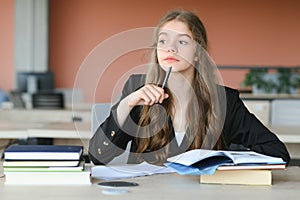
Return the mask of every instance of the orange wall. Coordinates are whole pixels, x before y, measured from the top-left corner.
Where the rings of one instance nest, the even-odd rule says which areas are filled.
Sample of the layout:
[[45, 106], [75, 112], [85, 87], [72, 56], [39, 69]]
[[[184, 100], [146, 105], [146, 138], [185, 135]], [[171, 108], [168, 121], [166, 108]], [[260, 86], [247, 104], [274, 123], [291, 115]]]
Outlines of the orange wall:
[[[217, 65], [244, 65], [291, 66], [300, 65], [299, 53], [300, 49], [300, 11], [300, 1], [294, 0], [225, 0], [175, 0], [153, 1], [130, 0], [124, 1], [112, 0], [108, 1], [96, 0], [51, 0], [50, 23], [51, 32], [50, 37], [51, 44], [50, 49], [50, 65], [55, 74], [57, 87], [72, 87], [79, 67], [94, 47], [106, 39], [113, 35], [132, 28], [155, 26], [159, 18], [167, 11], [174, 8], [179, 8], [191, 10], [197, 12], [205, 24], [207, 29], [211, 54]], [[99, 81], [95, 92], [95, 84], [92, 80], [98, 78], [94, 70], [90, 70], [90, 76], [86, 74], [86, 80], [82, 85], [89, 101], [110, 101], [114, 86], [122, 75], [140, 63], [136, 57], [132, 56], [127, 59], [124, 58], [113, 63]], [[245, 72], [239, 71], [222, 71], [224, 84], [238, 88]]]
[[[50, 0], [50, 68], [55, 73], [56, 87], [67, 88], [73, 87], [75, 78], [86, 58], [97, 45], [114, 35], [130, 29], [151, 26], [155, 26], [158, 20], [166, 11], [176, 8], [188, 9], [196, 12], [205, 24], [207, 29], [211, 56], [218, 65], [232, 65], [239, 66], [243, 65], [290, 66], [300, 66], [299, 54], [300, 50], [300, 1], [296, 0], [175, 0], [155, 1], [127, 0]], [[84, 77], [79, 86], [84, 89], [86, 100], [90, 102], [96, 102], [110, 101], [114, 87], [120, 77], [131, 69], [140, 64], [144, 63], [141, 59], [142, 52], [131, 52], [113, 61], [98, 82], [98, 77], [94, 70], [105, 67], [98, 63]], [[13, 32], [14, 0], [0, 0], [0, 88], [7, 90], [13, 88]], [[222, 71], [224, 83], [232, 87], [238, 88], [243, 78], [243, 71]], [[111, 51], [118, 48], [106, 48]]]
[[14, 66], [13, 58], [14, 36], [14, 1], [12, 0], [0, 0], [0, 89], [6, 91], [13, 89], [14, 83]]

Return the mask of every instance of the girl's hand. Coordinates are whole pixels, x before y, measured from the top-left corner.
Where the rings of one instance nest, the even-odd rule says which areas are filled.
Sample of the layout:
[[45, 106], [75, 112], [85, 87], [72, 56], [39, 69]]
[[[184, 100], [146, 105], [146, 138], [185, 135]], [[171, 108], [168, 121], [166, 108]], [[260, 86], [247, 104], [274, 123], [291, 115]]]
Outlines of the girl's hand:
[[150, 106], [157, 103], [162, 103], [165, 99], [169, 97], [169, 95], [165, 93], [164, 89], [160, 87], [153, 84], [147, 84], [138, 90], [130, 94], [129, 100], [128, 103], [129, 106], [132, 107], [139, 105], [148, 105]]

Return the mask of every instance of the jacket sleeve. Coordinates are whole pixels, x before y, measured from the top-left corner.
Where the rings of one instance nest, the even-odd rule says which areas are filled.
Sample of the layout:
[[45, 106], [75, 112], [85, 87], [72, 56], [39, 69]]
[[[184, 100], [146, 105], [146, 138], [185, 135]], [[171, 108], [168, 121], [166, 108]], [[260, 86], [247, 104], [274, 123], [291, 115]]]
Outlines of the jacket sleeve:
[[124, 86], [120, 100], [113, 106], [108, 117], [97, 129], [93, 136], [89, 142], [89, 156], [92, 162], [97, 165], [102, 164], [106, 164], [112, 160], [115, 157], [123, 153], [126, 148], [128, 142], [133, 139], [133, 135], [136, 131], [136, 120], [132, 120], [137, 118], [136, 115], [135, 109], [132, 110], [129, 118], [128, 116], [123, 126], [124, 127], [120, 127], [117, 121], [116, 111], [120, 101], [131, 93], [136, 90], [144, 84], [142, 76], [138, 75], [132, 75], [127, 81]]
[[278, 137], [267, 128], [256, 118], [254, 114], [250, 113], [242, 101], [239, 97], [238, 91], [232, 89], [226, 88], [227, 106], [226, 117], [223, 132], [225, 140], [227, 145], [234, 144], [242, 145], [250, 150], [267, 155], [281, 158], [287, 163], [291, 160], [288, 152], [285, 146], [278, 138]]

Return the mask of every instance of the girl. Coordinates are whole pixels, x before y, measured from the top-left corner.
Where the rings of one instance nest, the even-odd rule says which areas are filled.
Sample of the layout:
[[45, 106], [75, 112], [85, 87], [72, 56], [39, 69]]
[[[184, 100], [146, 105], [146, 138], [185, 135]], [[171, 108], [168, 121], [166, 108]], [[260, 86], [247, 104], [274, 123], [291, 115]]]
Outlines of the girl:
[[[132, 75], [128, 80], [123, 89], [122, 96], [119, 102], [113, 106], [109, 117], [100, 126], [90, 141], [89, 154], [93, 164], [106, 164], [123, 152], [129, 141], [131, 141], [130, 154], [127, 163], [137, 163], [145, 161], [155, 164], [163, 164], [167, 158], [192, 149], [200, 148], [222, 150], [230, 149], [233, 144], [237, 144], [247, 149], [268, 155], [283, 158], [284, 161], [289, 162], [290, 158], [287, 150], [283, 143], [271, 132], [252, 114], [248, 111], [239, 97], [239, 93], [233, 89], [216, 84], [213, 64], [206, 53], [207, 45], [207, 38], [204, 26], [200, 20], [194, 13], [186, 11], [170, 11], [159, 22], [155, 34], [151, 64], [146, 75]], [[162, 89], [161, 85], [170, 67], [173, 67], [166, 86]]]

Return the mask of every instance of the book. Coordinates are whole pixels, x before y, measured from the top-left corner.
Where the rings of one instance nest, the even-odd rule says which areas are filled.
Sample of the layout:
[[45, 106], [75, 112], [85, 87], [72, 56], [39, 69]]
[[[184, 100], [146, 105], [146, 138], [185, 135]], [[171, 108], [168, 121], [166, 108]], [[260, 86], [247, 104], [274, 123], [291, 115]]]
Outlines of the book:
[[7, 172], [77, 172], [75, 171], [79, 172], [84, 170], [85, 164], [82, 160], [78, 166], [26, 166], [3, 166], [3, 169], [4, 173]]
[[207, 184], [224, 184], [245, 185], [272, 185], [272, 170], [265, 169], [259, 170], [261, 169], [244, 169], [240, 170], [216, 170], [214, 174], [208, 175], [200, 175], [200, 183]]
[[11, 145], [11, 146], [7, 148], [4, 152], [4, 159], [7, 160], [80, 160], [81, 157], [83, 152], [83, 147], [81, 146], [77, 146], [57, 145]]
[[255, 170], [263, 170], [261, 169], [270, 170], [281, 170], [286, 169], [286, 164], [242, 164], [240, 165], [224, 165], [218, 166], [217, 170], [221, 171], [222, 170]]
[[91, 184], [90, 173], [90, 168], [86, 166], [84, 171], [76, 172], [35, 172], [37, 171], [31, 172], [5, 172], [5, 185], [40, 185], [89, 185]]
[[54, 166], [59, 167], [57, 166], [71, 167], [75, 167], [79, 165], [80, 161], [81, 160], [4, 160], [3, 163], [3, 167], [47, 167]]
[[217, 169], [222, 166], [236, 166], [252, 169], [255, 167], [256, 169], [260, 168], [260, 169], [264, 168], [273, 169], [280, 166], [281, 170], [285, 168], [286, 164], [281, 158], [274, 157], [261, 154], [251, 151], [221, 151], [211, 150], [195, 149], [173, 157], [169, 158], [165, 164], [167, 167], [171, 168], [180, 174], [199, 175], [214, 174]]

